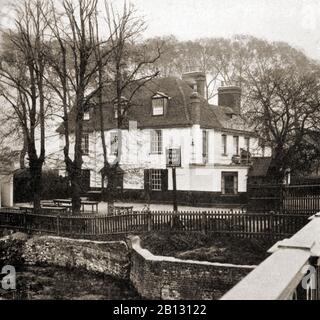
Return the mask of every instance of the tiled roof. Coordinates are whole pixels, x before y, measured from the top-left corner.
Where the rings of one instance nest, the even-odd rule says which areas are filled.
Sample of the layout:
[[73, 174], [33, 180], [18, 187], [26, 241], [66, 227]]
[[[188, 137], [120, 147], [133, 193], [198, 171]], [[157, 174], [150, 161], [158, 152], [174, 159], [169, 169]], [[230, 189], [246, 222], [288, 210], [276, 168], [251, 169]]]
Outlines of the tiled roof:
[[252, 157], [252, 166], [249, 171], [249, 177], [266, 177], [271, 163], [272, 158], [270, 157], [258, 158], [254, 157], [253, 159]]
[[[169, 77], [155, 79], [150, 82], [139, 90], [136, 94], [132, 102], [133, 104], [130, 108], [127, 114], [127, 124], [129, 120], [137, 121], [139, 128], [162, 128], [189, 127], [193, 125], [191, 114], [191, 110], [190, 97], [194, 90], [184, 81], [177, 78]], [[230, 113], [230, 108], [210, 106], [205, 99], [201, 97], [201, 111], [200, 122], [201, 127], [208, 129], [224, 129], [224, 123], [231, 118], [226, 115]], [[166, 112], [164, 116], [152, 116], [152, 98], [159, 92], [169, 97], [167, 108]], [[105, 103], [103, 112], [104, 114], [104, 129], [109, 130], [117, 128], [117, 121], [114, 116], [114, 108], [112, 103]], [[84, 122], [84, 130], [90, 132], [100, 130], [100, 114], [99, 110], [96, 106], [91, 112], [90, 120]], [[63, 126], [61, 125], [57, 131], [63, 134]], [[70, 128], [72, 131], [73, 123], [70, 119]], [[111, 101], [114, 99], [107, 99]]]

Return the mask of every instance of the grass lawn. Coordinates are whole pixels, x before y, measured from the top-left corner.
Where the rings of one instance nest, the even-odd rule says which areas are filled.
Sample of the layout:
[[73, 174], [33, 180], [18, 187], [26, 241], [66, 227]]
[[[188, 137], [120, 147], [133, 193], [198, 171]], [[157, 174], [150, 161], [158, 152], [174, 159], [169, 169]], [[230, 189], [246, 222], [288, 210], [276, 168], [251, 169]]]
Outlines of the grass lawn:
[[167, 256], [173, 256], [180, 259], [204, 261], [235, 264], [238, 265], [257, 265], [259, 264], [268, 257], [267, 251], [274, 243], [265, 240], [251, 239], [240, 239], [224, 237], [212, 235], [205, 235], [201, 233], [182, 234], [176, 233], [162, 232], [160, 233], [154, 233], [146, 234], [141, 237], [143, 247], [147, 249], [156, 255]]

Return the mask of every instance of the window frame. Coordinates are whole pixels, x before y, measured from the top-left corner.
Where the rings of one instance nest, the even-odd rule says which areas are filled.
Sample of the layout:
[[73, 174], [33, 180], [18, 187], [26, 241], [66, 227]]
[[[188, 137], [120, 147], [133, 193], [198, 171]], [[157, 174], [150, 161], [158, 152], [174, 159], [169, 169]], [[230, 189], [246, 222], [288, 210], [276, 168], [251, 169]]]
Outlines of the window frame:
[[262, 156], [263, 157], [265, 157], [266, 153], [266, 146], [264, 145], [263, 144], [261, 148]]
[[82, 140], [81, 148], [82, 150], [82, 155], [85, 156], [89, 156], [90, 152], [90, 134], [88, 133], [83, 133]]
[[[165, 110], [167, 98], [163, 97], [154, 97], [152, 100], [152, 116], [155, 117], [160, 117], [165, 115]], [[155, 109], [159, 109], [162, 108], [162, 112], [161, 114], [159, 113], [157, 114], [155, 113]], [[162, 102], [161, 105], [155, 105], [155, 103], [159, 103], [157, 102]]]
[[86, 106], [84, 110], [83, 119], [84, 121], [88, 121], [91, 120], [91, 109], [93, 108], [93, 104], [91, 102], [90, 104]]
[[[162, 130], [158, 130], [151, 130], [150, 133], [150, 154], [157, 155], [162, 155], [163, 153], [163, 134]], [[154, 138], [157, 137], [156, 139]]]
[[240, 140], [239, 136], [233, 136], [233, 156], [240, 156]]
[[[120, 109], [121, 116], [124, 117], [126, 113], [127, 105], [128, 102], [127, 101], [124, 97], [121, 102]], [[114, 111], [114, 118], [117, 119], [119, 118], [119, 105], [117, 100], [116, 99], [113, 103]]]
[[[165, 94], [161, 92], [157, 92], [151, 99], [151, 115], [154, 117], [162, 117], [166, 115], [168, 104], [168, 102], [170, 98]], [[157, 108], [159, 112], [160, 109], [161, 107], [162, 112], [155, 113], [155, 111]]]
[[221, 137], [221, 146], [222, 156], [228, 156], [228, 145], [227, 147], [228, 136], [226, 134], [222, 134]]
[[251, 146], [251, 141], [250, 137], [246, 137], [244, 138], [245, 144], [245, 150], [248, 152], [250, 152]]
[[[118, 156], [119, 152], [119, 136], [118, 132], [110, 132], [110, 155], [113, 156]], [[116, 142], [115, 140], [116, 138]]]
[[150, 177], [149, 176], [150, 182], [150, 187], [151, 191], [162, 191], [162, 170], [160, 169], [151, 169], [149, 173]]
[[[117, 119], [119, 118], [119, 114], [118, 110], [119, 112], [118, 108], [118, 104], [114, 104], [114, 118]], [[124, 106], [121, 106], [120, 108], [121, 116], [125, 115], [124, 114]]]
[[[235, 196], [239, 194], [239, 172], [222, 172], [221, 175], [221, 189], [222, 195], [229, 196]], [[228, 177], [233, 177], [234, 181], [233, 182], [233, 193], [227, 193], [226, 187], [226, 183], [225, 178]]]
[[202, 133], [202, 153], [203, 163], [206, 164], [209, 162], [209, 131], [207, 130], [203, 130]]

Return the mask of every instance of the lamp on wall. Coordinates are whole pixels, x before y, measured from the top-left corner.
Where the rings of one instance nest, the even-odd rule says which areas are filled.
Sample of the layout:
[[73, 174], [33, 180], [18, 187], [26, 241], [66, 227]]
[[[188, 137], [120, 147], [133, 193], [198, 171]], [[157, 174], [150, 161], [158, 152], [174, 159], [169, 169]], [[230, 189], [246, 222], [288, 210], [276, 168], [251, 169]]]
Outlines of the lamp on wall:
[[194, 139], [193, 138], [191, 143], [192, 151], [192, 161], [195, 161], [195, 151], [194, 147], [195, 147]]

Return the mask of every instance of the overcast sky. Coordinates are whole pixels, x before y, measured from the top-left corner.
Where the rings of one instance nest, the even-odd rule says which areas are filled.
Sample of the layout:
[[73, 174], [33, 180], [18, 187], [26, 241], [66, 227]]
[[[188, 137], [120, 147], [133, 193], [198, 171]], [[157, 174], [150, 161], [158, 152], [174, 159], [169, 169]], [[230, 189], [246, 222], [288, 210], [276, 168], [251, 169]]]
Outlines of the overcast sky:
[[[320, 60], [320, 0], [315, 0], [192, 0], [132, 0], [140, 14], [144, 16], [149, 26], [145, 37], [169, 35], [173, 34], [179, 39], [184, 40], [202, 37], [230, 37], [235, 34], [247, 34], [271, 40], [284, 41], [303, 50], [310, 56]], [[7, 14], [2, 4], [9, 0], [0, 0], [2, 19], [2, 23], [6, 21]], [[121, 4], [122, 0], [114, 0], [115, 4]]]

